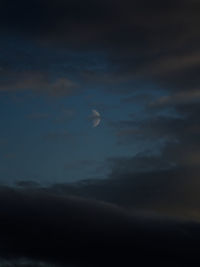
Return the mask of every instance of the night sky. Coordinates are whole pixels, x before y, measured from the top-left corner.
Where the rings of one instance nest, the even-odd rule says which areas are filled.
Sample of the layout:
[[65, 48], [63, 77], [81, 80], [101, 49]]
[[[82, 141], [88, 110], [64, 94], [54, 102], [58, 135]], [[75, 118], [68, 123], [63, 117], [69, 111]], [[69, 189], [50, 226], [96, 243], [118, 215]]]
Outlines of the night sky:
[[[128, 250], [135, 251], [135, 258], [144, 259], [144, 266], [151, 261], [156, 266], [193, 266], [191, 261], [200, 251], [200, 101], [200, 0], [170, 0], [166, 1], [150, 0], [42, 0], [18, 1], [2, 0], [0, 4], [0, 119], [1, 123], [0, 140], [0, 241], [0, 266], [85, 266], [115, 266], [133, 263]], [[94, 110], [99, 111], [101, 122], [94, 128]], [[165, 258], [160, 262], [159, 255]]]

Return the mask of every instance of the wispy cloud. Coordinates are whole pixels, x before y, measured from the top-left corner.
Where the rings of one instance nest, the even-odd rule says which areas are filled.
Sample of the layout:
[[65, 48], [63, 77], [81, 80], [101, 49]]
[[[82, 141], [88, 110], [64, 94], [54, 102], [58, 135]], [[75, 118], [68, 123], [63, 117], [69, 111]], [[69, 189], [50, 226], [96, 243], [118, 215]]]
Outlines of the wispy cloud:
[[53, 79], [46, 73], [38, 72], [26, 72], [22, 71], [24, 72], [11, 72], [5, 73], [5, 75], [4, 79], [0, 79], [0, 92], [7, 92], [30, 91], [32, 92], [46, 94], [52, 96], [63, 96], [74, 94], [78, 86], [77, 84], [69, 79], [64, 77]]

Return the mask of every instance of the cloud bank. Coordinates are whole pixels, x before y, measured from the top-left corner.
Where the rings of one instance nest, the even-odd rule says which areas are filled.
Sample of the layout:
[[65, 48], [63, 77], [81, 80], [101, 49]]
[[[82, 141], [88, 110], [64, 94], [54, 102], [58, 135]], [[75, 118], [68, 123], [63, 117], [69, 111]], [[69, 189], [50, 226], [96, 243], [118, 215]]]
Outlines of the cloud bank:
[[182, 221], [140, 216], [113, 205], [81, 198], [57, 196], [40, 190], [17, 190], [12, 188], [0, 187], [0, 233], [1, 237], [0, 246], [0, 257], [9, 260], [13, 260], [23, 258], [55, 264], [59, 266], [98, 266], [114, 266], [124, 264], [134, 264], [139, 261], [141, 266], [146, 266], [147, 263], [156, 266], [164, 265], [165, 266], [186, 266], [196, 260], [199, 261], [198, 257], [200, 232], [199, 224], [187, 221]]

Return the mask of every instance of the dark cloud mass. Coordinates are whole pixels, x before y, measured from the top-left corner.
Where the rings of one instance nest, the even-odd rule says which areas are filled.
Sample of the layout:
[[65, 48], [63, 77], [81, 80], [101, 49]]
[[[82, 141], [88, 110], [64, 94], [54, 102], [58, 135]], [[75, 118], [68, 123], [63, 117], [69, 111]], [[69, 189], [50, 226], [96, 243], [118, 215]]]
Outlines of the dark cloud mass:
[[[199, 66], [200, 60], [199, 41], [199, 2], [186, 0], [182, 1], [178, 0], [165, 2], [164, 4], [157, 0], [149, 1], [145, 0], [139, 1], [92, 1], [88, 0], [84, 1], [32, 1], [28, 3], [21, 0], [16, 3], [12, 1], [3, 1], [1, 5], [0, 17], [1, 33], [19, 35], [23, 38], [27, 38], [47, 47], [51, 46], [55, 46], [67, 48], [73, 51], [100, 51], [105, 52], [109, 61], [111, 66], [107, 73], [100, 73], [100, 75], [94, 71], [92, 76], [97, 77], [105, 83], [115, 80], [138, 80], [141, 82], [148, 82], [153, 80], [156, 84], [174, 90], [176, 89], [183, 90], [193, 89], [197, 91], [199, 82]], [[69, 81], [63, 81], [62, 85], [67, 82], [68, 87]], [[60, 86], [61, 82], [55, 84]]]
[[199, 262], [198, 255], [199, 243], [199, 225], [188, 221], [183, 222], [175, 220], [173, 221], [167, 221], [162, 218], [137, 216], [116, 206], [100, 202], [71, 197], [56, 196], [42, 190], [44, 189], [32, 190], [19, 190], [1, 187], [0, 192], [0, 221], [1, 247], [0, 254], [1, 258], [7, 260], [12, 259], [29, 258], [34, 262], [40, 261], [55, 264], [59, 266], [89, 266], [119, 266], [123, 264], [134, 264], [139, 261], [141, 267], [151, 263], [158, 267], [161, 264], [165, 266], [187, 266], [194, 261]]

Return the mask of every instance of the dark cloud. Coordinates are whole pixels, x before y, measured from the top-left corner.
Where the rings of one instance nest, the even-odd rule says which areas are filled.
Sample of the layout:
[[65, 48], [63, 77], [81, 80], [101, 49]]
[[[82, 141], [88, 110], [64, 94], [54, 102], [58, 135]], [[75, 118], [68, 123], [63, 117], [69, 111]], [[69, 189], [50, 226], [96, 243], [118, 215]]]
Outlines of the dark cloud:
[[[40, 261], [35, 261], [30, 259], [22, 258], [23, 259], [18, 259], [14, 260], [10, 259], [6, 260], [4, 259], [0, 259], [0, 266], [3, 267], [56, 267], [56, 266], [58, 267], [58, 265], [47, 263]], [[68, 265], [67, 265], [67, 267], [73, 267]]]
[[119, 144], [125, 145], [130, 145], [136, 141], [142, 144], [146, 143], [151, 149], [153, 154], [158, 153], [161, 160], [168, 161], [179, 166], [183, 166], [198, 167], [200, 158], [199, 127], [200, 122], [199, 119], [199, 90], [192, 90], [190, 91], [185, 91], [157, 98], [154, 102], [147, 103], [142, 115], [133, 114], [129, 116], [129, 119], [117, 121], [109, 124], [117, 138]]
[[[3, 1], [1, 5], [0, 18], [1, 32], [6, 35], [13, 34], [18, 36], [22, 39], [34, 40], [39, 45], [47, 49], [51, 46], [60, 47], [74, 52], [87, 51], [92, 51], [101, 52], [106, 55], [106, 59], [109, 64], [100, 71], [88, 68], [87, 63], [83, 64], [81, 72], [86, 80], [90, 80], [94, 83], [102, 83], [110, 85], [118, 83], [123, 83], [130, 80], [137, 85], [151, 82], [172, 91], [192, 89], [197, 90], [199, 83], [199, 69], [200, 57], [199, 44], [200, 40], [199, 35], [199, 27], [200, 23], [199, 12], [199, 1], [183, 0], [167, 1], [164, 6], [158, 0], [154, 0], [150, 2], [148, 0], [136, 1], [115, 1], [111, 0], [107, 1], [96, 2], [89, 0], [83, 2], [79, 0], [75, 1], [48, 1], [44, 0], [40, 1], [30, 1], [28, 7], [26, 1], [21, 0], [16, 3], [12, 1]], [[66, 86], [71, 88], [72, 82], [63, 77], [55, 83], [53, 87], [59, 87], [58, 91], [50, 85], [51, 91], [65, 92], [66, 91], [62, 88]], [[110, 88], [113, 92], [134, 91], [133, 87], [128, 90], [125, 86], [124, 89]], [[38, 69], [41, 62], [38, 58]], [[48, 65], [51, 64], [51, 56]]]
[[129, 120], [116, 122], [113, 127], [116, 135], [123, 144], [132, 145], [136, 140], [142, 144], [147, 141], [151, 144], [150, 150], [143, 149], [134, 156], [117, 156], [107, 159], [104, 166], [109, 169], [109, 173], [104, 180], [97, 181], [93, 180], [85, 181], [85, 183], [77, 183], [73, 185], [54, 185], [51, 191], [66, 194], [71, 194], [98, 199], [141, 210], [158, 212], [162, 214], [176, 215], [182, 217], [197, 218], [199, 221], [199, 207], [200, 203], [199, 192], [200, 155], [199, 122], [199, 103], [183, 103], [183, 101], [176, 101], [174, 106], [178, 113], [172, 116], [166, 114], [162, 116], [157, 114], [160, 109], [167, 108], [168, 104], [157, 107], [148, 106], [148, 116], [142, 120], [136, 120], [134, 117]]
[[38, 182], [34, 181], [29, 181], [19, 180], [21, 181], [16, 181], [16, 186], [22, 187], [25, 188], [35, 188], [40, 186], [40, 184]]
[[[124, 143], [130, 145], [137, 140], [143, 144], [147, 139], [151, 144], [151, 150], [146, 150], [133, 156], [109, 158], [107, 162], [110, 167], [110, 173], [106, 180], [86, 185], [81, 192], [80, 188], [76, 193], [87, 195], [122, 205], [129, 206], [136, 208], [170, 214], [174, 214], [185, 217], [197, 217], [199, 220], [199, 176], [200, 150], [199, 127], [199, 107], [198, 103], [183, 104], [181, 100], [181, 103], [174, 105], [180, 116], [157, 116], [154, 112], [150, 116], [142, 121], [132, 120], [116, 123], [116, 133], [119, 139]], [[164, 139], [164, 143], [160, 146], [160, 140]]]
[[175, 106], [175, 108], [178, 104], [178, 106], [183, 105], [189, 105], [192, 103], [199, 103], [200, 101], [200, 90], [198, 89], [195, 90], [185, 91], [169, 95], [170, 96], [163, 96], [158, 99], [155, 101], [149, 104], [152, 107], [160, 107]]
[[0, 229], [1, 239], [0, 244], [1, 250], [0, 255], [2, 259], [13, 260], [23, 258], [66, 266], [72, 264], [72, 266], [114, 266], [124, 264], [135, 264], [139, 260], [141, 267], [151, 263], [155, 266], [169, 266], [186, 266], [194, 261], [198, 264], [199, 260], [198, 254], [199, 250], [199, 224], [190, 222], [149, 217], [140, 216], [129, 212], [118, 207], [105, 203], [78, 198], [58, 196], [45, 192], [41, 189], [27, 191], [1, 187], [0, 190]]
[[[170, 165], [170, 162], [164, 159], [159, 155], [155, 156], [146, 152], [147, 153], [141, 154], [143, 153], [139, 153], [135, 156], [131, 157], [121, 157], [111, 158], [107, 159], [112, 170], [117, 175], [125, 173], [136, 173], [151, 172], [157, 170], [164, 170], [168, 169], [172, 167], [172, 162]], [[111, 175], [114, 176], [116, 175]]]
[[[110, 179], [98, 180], [91, 179], [72, 184], [58, 184], [52, 185], [48, 190], [53, 193], [57, 194], [66, 195], [72, 194], [73, 195], [95, 199], [131, 208], [140, 212], [150, 213], [154, 213], [166, 216], [173, 216], [181, 218], [194, 219], [199, 221], [199, 207], [200, 203], [199, 192], [199, 188], [198, 169], [180, 168], [173, 166], [167, 166], [165, 162], [155, 158], [154, 163], [152, 158], [142, 159], [139, 167], [139, 159], [133, 158], [128, 161], [126, 159], [122, 160], [117, 159], [112, 168], [112, 171], [108, 177]], [[147, 166], [151, 161], [151, 167]]]
[[8, 92], [29, 91], [38, 93], [47, 94], [51, 96], [61, 96], [70, 95], [76, 93], [76, 90], [78, 86], [77, 84], [67, 78], [63, 77], [52, 80], [52, 79], [47, 73], [37, 72], [22, 71], [18, 72], [10, 72], [6, 71], [4, 74], [4, 77], [0, 79], [0, 92]]

